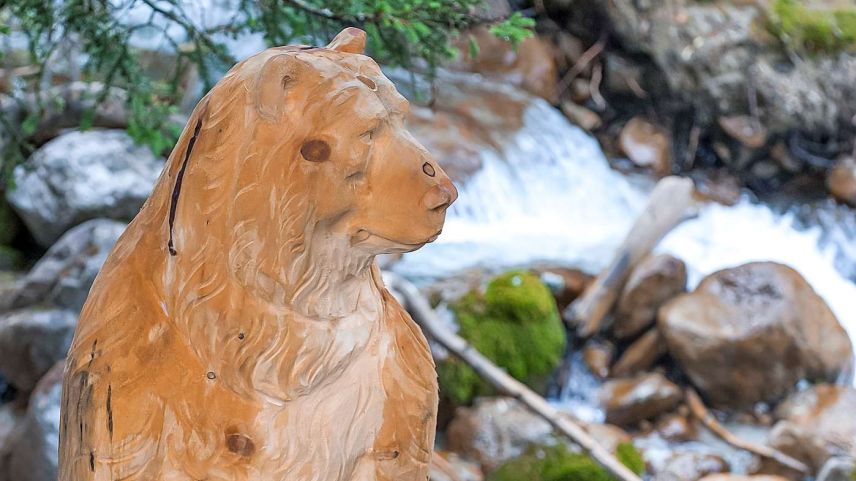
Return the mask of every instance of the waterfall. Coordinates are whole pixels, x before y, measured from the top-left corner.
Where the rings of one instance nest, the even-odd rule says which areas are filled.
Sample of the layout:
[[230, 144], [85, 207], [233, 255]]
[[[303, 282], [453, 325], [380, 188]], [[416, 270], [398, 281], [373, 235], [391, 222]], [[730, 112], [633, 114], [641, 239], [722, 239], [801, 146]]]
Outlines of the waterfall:
[[[494, 269], [544, 261], [577, 267], [591, 272], [603, 269], [644, 206], [651, 185], [640, 185], [610, 168], [596, 140], [568, 122], [562, 115], [541, 99], [533, 101], [524, 115], [524, 125], [507, 143], [502, 158], [492, 150], [481, 153], [483, 168], [461, 187], [459, 199], [448, 214], [444, 232], [436, 242], [406, 256], [395, 268], [400, 273], [417, 279], [448, 275], [465, 268], [476, 266]], [[661, 242], [656, 251], [675, 255], [687, 262], [690, 288], [694, 288], [702, 277], [717, 270], [753, 261], [770, 260], [788, 265], [799, 271], [830, 306], [852, 339], [856, 339], [856, 286], [835, 268], [835, 252], [852, 252], [853, 236], [844, 231], [823, 232], [818, 228], [799, 228], [793, 214], [778, 214], [763, 204], [754, 203], [747, 198], [730, 207], [712, 203], [704, 206], [697, 217], [680, 225]]]

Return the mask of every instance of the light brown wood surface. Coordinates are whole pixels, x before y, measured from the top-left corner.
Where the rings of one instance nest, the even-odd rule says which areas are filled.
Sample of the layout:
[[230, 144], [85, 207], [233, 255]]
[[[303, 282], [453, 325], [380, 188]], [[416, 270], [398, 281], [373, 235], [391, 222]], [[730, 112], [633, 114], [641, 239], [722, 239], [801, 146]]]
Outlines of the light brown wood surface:
[[403, 128], [408, 103], [364, 51], [365, 33], [349, 27], [325, 48], [294, 46], [269, 49], [236, 65], [197, 105], [148, 202], [117, 243], [97, 279], [81, 315], [65, 372], [60, 437], [60, 481], [121, 480], [191, 481], [290, 480], [425, 480], [433, 445], [437, 404], [436, 376], [430, 352], [420, 329], [385, 289], [374, 260], [377, 254], [415, 250], [438, 236], [456, 191], [438, 164]]

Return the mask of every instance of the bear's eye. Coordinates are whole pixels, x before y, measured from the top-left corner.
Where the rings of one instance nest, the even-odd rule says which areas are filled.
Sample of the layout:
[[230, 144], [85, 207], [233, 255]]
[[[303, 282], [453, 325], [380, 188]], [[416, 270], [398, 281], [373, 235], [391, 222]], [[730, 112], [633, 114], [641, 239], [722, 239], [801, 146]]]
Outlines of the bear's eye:
[[360, 139], [365, 142], [369, 142], [375, 139], [377, 135], [381, 125], [377, 125], [368, 130], [364, 132], [360, 135]]
[[304, 142], [300, 149], [301, 155], [307, 160], [313, 162], [322, 162], [329, 159], [331, 151], [329, 144], [323, 140], [315, 139], [311, 139]]

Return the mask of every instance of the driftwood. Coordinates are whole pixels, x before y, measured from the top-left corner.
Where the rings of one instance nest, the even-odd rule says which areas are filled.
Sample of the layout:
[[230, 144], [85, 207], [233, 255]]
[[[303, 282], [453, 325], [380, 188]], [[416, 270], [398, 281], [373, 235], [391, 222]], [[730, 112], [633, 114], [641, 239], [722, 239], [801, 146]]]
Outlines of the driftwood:
[[546, 420], [556, 430], [578, 445], [599, 464], [621, 481], [642, 481], [639, 477], [618, 461], [609, 451], [599, 444], [579, 425], [553, 407], [542, 397], [512, 377], [481, 354], [463, 339], [443, 326], [434, 313], [428, 302], [410, 282], [393, 274], [386, 274], [387, 285], [402, 297], [407, 309], [413, 318], [422, 328], [427, 335], [470, 366], [474, 371], [500, 391], [516, 399], [533, 412]]
[[604, 318], [616, 301], [621, 289], [633, 267], [651, 251], [661, 239], [677, 225], [696, 214], [697, 202], [694, 196], [694, 188], [691, 179], [669, 176], [660, 180], [651, 193], [647, 206], [636, 221], [608, 267], [596, 277], [580, 297], [565, 310], [563, 317], [570, 327], [576, 328], [579, 336], [589, 337], [598, 331]]
[[710, 413], [697, 393], [691, 388], [687, 388], [685, 392], [685, 398], [691, 413], [708, 429], [727, 443], [733, 446], [763, 457], [771, 459], [802, 474], [809, 474], [809, 468], [803, 463], [771, 447], [750, 442], [740, 438], [729, 431]]

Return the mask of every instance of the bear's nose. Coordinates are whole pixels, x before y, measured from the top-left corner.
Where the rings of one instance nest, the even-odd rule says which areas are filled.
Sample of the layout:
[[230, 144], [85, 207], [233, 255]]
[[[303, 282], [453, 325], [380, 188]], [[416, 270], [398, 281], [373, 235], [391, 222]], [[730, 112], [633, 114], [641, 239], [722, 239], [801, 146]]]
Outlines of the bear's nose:
[[457, 190], [448, 178], [443, 181], [430, 189], [424, 196], [422, 200], [422, 203], [424, 207], [432, 211], [443, 211], [457, 199]]

